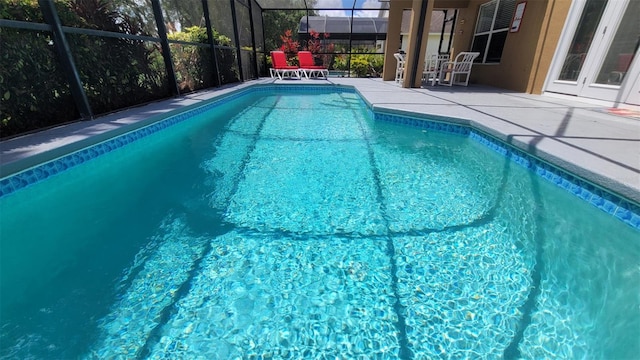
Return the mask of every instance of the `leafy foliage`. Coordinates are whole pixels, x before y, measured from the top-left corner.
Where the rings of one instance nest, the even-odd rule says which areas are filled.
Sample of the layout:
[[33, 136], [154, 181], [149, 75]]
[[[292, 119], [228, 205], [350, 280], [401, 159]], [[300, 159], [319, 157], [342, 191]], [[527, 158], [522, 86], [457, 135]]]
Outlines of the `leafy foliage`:
[[4, 19], [34, 22], [38, 22], [40, 23], [44, 22], [43, 16], [38, 5], [38, 0], [2, 0], [0, 3], [0, 18]]
[[[6, 137], [79, 119], [66, 74], [62, 70], [54, 45], [55, 39], [50, 31], [35, 31], [0, 27], [1, 46], [0, 57], [0, 137]], [[76, 67], [94, 115], [100, 114], [168, 97], [170, 92], [160, 44], [156, 42], [68, 33], [66, 35]], [[54, 4], [63, 25], [75, 27], [139, 35], [157, 35], [150, 0], [56, 0]], [[186, 92], [215, 85], [211, 47], [172, 44], [173, 59], [180, 89]], [[176, 40], [200, 43], [208, 43], [205, 27], [200, 26], [202, 18], [201, 0], [163, 1], [163, 10], [170, 24], [180, 23], [185, 31], [172, 33], [169, 37]], [[0, 17], [4, 19], [45, 23], [38, 0], [0, 0]], [[226, 47], [231, 46], [231, 38], [214, 31], [214, 43], [222, 47], [216, 50], [222, 83], [237, 81], [238, 75], [235, 49]], [[193, 23], [199, 26], [185, 26]]]
[[355, 72], [357, 77], [379, 77], [382, 72], [384, 61], [384, 56], [377, 54], [365, 54], [361, 55], [359, 54], [357, 55], [352, 55], [351, 64], [351, 69]]
[[51, 34], [24, 30], [8, 29], [2, 28], [0, 32], [2, 40], [2, 50], [0, 54], [0, 136], [5, 137], [43, 127], [65, 122], [76, 119], [79, 115], [70, 92], [69, 86], [55, 57], [52, 47], [48, 45], [51, 41]]
[[[191, 45], [175, 44], [171, 44], [171, 53], [174, 64], [174, 70], [176, 74], [176, 80], [181, 93], [193, 91], [214, 86], [217, 80], [215, 78], [214, 61], [210, 47], [206, 47]], [[168, 34], [168, 39], [196, 43], [208, 43], [208, 39], [205, 27], [193, 26], [187, 28], [180, 32], [176, 32]], [[232, 51], [230, 57], [228, 52], [219, 52], [219, 61], [221, 68], [223, 81], [229, 82], [238, 80], [237, 67], [235, 64], [235, 58]], [[230, 38], [221, 34], [214, 30], [212, 35], [214, 40], [214, 44], [219, 45], [228, 46], [232, 43]]]
[[279, 49], [285, 53], [287, 57], [287, 62], [291, 65], [297, 65], [297, 60], [296, 55], [299, 50], [300, 45], [298, 41], [293, 40], [292, 35], [292, 30], [285, 30], [284, 34], [280, 36], [282, 43]]
[[[45, 32], [0, 28], [1, 47], [0, 60], [0, 136], [4, 137], [36, 128], [47, 122], [48, 117], [54, 116], [58, 118], [70, 120], [79, 116], [70, 93], [69, 87], [62, 74], [51, 45], [52, 41], [52, 33]], [[44, 21], [37, 0], [15, 0], [0, 2], [0, 16], [4, 19], [40, 22]], [[40, 111], [44, 107], [47, 111]]]
[[298, 65], [297, 53], [301, 48], [311, 52], [314, 56], [315, 61], [320, 64], [329, 64], [330, 60], [333, 55], [327, 53], [332, 53], [334, 49], [334, 45], [330, 43], [325, 45], [327, 37], [331, 36], [327, 33], [324, 34], [322, 40], [319, 33], [313, 30], [310, 31], [310, 38], [301, 44], [300, 42], [293, 39], [292, 35], [293, 31], [288, 29], [280, 36], [282, 43], [278, 50], [285, 52], [288, 64], [293, 65]]
[[369, 63], [361, 56], [354, 56], [351, 60], [351, 69], [355, 72], [357, 77], [363, 77], [367, 75], [369, 70]]
[[345, 54], [339, 54], [334, 57], [333, 64], [333, 68], [336, 70], [340, 70], [344, 71], [348, 70], [348, 66], [349, 56]]
[[[175, 44], [170, 44], [176, 78], [180, 92], [188, 92], [214, 85], [212, 61], [211, 56], [211, 49], [208, 47], [201, 47], [193, 45]], [[185, 28], [183, 32], [176, 32], [168, 34], [168, 39], [183, 41], [187, 42], [204, 43], [208, 41], [206, 32], [206, 28], [194, 26]], [[211, 61], [202, 61], [206, 59]]]
[[[0, 82], [2, 93], [0, 100], [1, 136], [5, 137], [78, 119], [79, 115], [70, 92], [70, 87], [53, 48], [54, 40], [50, 32], [21, 30], [2, 28], [0, 32], [2, 39], [2, 51], [0, 57]], [[86, 35], [66, 34], [74, 57], [75, 63], [94, 114], [99, 114], [161, 98], [168, 96], [167, 81], [158, 44], [126, 39], [106, 38]], [[108, 0], [62, 0], [55, 2], [59, 17], [65, 25], [121, 32], [139, 32], [139, 25], [112, 10]], [[44, 21], [37, 0], [3, 0], [0, 11], [5, 19]]]
[[358, 52], [362, 54], [347, 55], [343, 54], [335, 56], [334, 67], [337, 70], [347, 70], [349, 66], [349, 62], [350, 60], [351, 70], [358, 77], [379, 77], [382, 71], [384, 62], [384, 57], [382, 54], [368, 53], [369, 49], [362, 48], [360, 49], [353, 49], [353, 52]]
[[327, 39], [330, 37], [330, 33], [324, 33], [322, 37], [320, 35], [317, 31], [311, 30], [309, 32], [310, 38], [307, 40], [305, 49], [311, 52], [314, 56], [315, 61], [320, 65], [329, 66], [332, 60], [335, 47], [334, 43], [327, 43]]
[[[308, 15], [306, 10], [264, 10], [263, 15], [265, 46], [265, 50], [268, 52], [279, 48], [282, 41], [280, 37], [287, 29], [292, 31], [291, 37], [297, 38], [301, 18]], [[305, 8], [305, 0], [291, 0], [288, 5], [293, 8]], [[316, 0], [306, 0], [306, 5], [311, 9], [316, 5]], [[318, 15], [316, 11], [310, 10], [308, 16]], [[268, 1], [262, 0], [260, 1], [267, 6], [271, 5]]]

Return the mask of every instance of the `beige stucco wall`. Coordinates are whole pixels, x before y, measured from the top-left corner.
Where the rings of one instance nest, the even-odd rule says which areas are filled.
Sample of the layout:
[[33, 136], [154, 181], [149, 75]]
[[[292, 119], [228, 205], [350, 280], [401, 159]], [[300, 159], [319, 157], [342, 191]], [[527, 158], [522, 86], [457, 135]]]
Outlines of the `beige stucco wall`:
[[[395, 77], [396, 61], [393, 55], [401, 46], [400, 35], [403, 9], [411, 9], [410, 23], [408, 37], [409, 41], [405, 57], [406, 63], [404, 80], [402, 84], [403, 87], [420, 87], [422, 71], [427, 47], [433, 2], [426, 2], [426, 15], [423, 19], [421, 15], [423, 0], [392, 0], [390, 4], [387, 39], [385, 50], [385, 58], [383, 70], [383, 80], [393, 80]], [[418, 28], [420, 19], [424, 20], [424, 24], [422, 28]], [[422, 40], [419, 45], [416, 42], [419, 33]], [[415, 73], [415, 78], [412, 84], [411, 78]]]
[[[431, 55], [438, 54], [440, 40], [441, 34], [439, 33], [429, 33], [428, 38], [427, 48], [425, 54]], [[406, 52], [408, 48], [408, 35], [403, 35], [401, 41], [400, 48]], [[448, 34], [444, 34], [443, 41], [443, 51], [446, 51], [446, 47], [449, 41], [450, 35]]]
[[[489, 85], [521, 92], [540, 94], [552, 59], [572, 0], [528, 0], [519, 32], [508, 34], [500, 64], [477, 64], [473, 66], [470, 82]], [[468, 51], [471, 47], [479, 6], [488, 0], [470, 0], [468, 7], [460, 10], [457, 23], [452, 52], [456, 54], [462, 51]]]
[[[427, 2], [426, 14], [423, 27], [419, 28], [419, 22], [422, 16], [421, 12], [423, 4], [421, 0], [414, 0], [412, 3], [412, 12], [409, 30], [409, 40], [408, 49], [406, 55], [406, 72], [403, 84], [404, 88], [415, 87], [420, 87], [422, 82], [421, 79], [428, 39], [431, 19], [431, 14], [433, 10], [433, 2]], [[417, 42], [419, 32], [422, 40], [419, 45]], [[415, 73], [415, 78], [413, 82], [411, 81], [412, 73]]]
[[396, 61], [393, 55], [401, 47], [400, 39], [400, 35], [402, 19], [402, 9], [411, 8], [412, 4], [412, 0], [395, 0], [390, 3], [390, 8], [388, 22], [388, 31], [385, 46], [385, 56], [383, 70], [383, 80], [387, 81], [395, 79]]

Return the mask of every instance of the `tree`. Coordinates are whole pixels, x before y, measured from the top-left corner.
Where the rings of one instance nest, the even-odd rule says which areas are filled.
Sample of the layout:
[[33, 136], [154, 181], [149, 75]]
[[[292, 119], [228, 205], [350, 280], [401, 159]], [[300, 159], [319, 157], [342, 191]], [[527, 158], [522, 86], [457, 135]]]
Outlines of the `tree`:
[[[289, 7], [296, 10], [265, 10], [263, 13], [264, 28], [265, 44], [265, 51], [267, 52], [278, 49], [283, 44], [280, 36], [288, 30], [292, 31], [291, 37], [298, 38], [298, 31], [301, 19], [307, 15], [314, 16], [318, 13], [312, 8], [316, 5], [316, 0], [306, 0], [309, 9], [309, 13], [305, 10], [299, 10], [305, 8], [305, 0], [291, 0]], [[267, 0], [260, 2], [266, 9], [273, 4]]]

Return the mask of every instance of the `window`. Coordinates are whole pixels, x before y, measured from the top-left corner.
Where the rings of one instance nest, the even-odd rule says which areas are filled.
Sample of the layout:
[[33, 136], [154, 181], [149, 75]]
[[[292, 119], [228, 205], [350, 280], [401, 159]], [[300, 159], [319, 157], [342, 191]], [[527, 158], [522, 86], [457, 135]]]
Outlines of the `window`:
[[516, 6], [516, 0], [493, 0], [480, 6], [472, 47], [472, 51], [480, 52], [480, 56], [477, 58], [480, 63], [499, 63], [507, 36], [509, 28]]

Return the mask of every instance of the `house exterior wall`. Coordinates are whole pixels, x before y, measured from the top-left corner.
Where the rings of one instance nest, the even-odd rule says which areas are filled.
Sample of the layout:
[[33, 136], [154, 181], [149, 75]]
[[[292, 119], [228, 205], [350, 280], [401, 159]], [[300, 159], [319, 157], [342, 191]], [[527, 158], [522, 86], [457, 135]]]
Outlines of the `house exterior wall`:
[[388, 81], [395, 79], [396, 61], [393, 54], [397, 52], [401, 45], [400, 32], [401, 32], [402, 16], [403, 9], [412, 7], [412, 0], [395, 0], [390, 3], [388, 22], [388, 31], [385, 46], [385, 56], [383, 70], [383, 80]]
[[[404, 88], [415, 87], [420, 87], [422, 82], [421, 78], [424, 65], [426, 51], [433, 8], [433, 2], [427, 2], [425, 8], [423, 2], [414, 0], [412, 3], [412, 12], [409, 30], [409, 39], [408, 50], [406, 55], [407, 65], [403, 86]], [[421, 29], [419, 25], [420, 20], [424, 20], [424, 24]], [[421, 42], [416, 41], [420, 36]], [[414, 75], [416, 76], [412, 81]]]
[[[428, 38], [427, 49], [425, 53], [426, 55], [434, 54], [438, 54], [438, 51], [441, 35], [440, 33], [429, 33]], [[400, 49], [407, 52], [408, 46], [408, 35], [404, 34], [403, 33], [402, 37]], [[449, 34], [445, 34], [443, 38], [443, 50], [446, 50], [446, 44], [448, 44], [450, 36]]]
[[[540, 94], [555, 51], [571, 4], [571, 0], [528, 0], [519, 32], [508, 33], [501, 59], [500, 64], [474, 64], [470, 79], [470, 83], [478, 83], [521, 92]], [[470, 0], [467, 8], [459, 9], [459, 13], [452, 51], [453, 55], [470, 49], [472, 44], [475, 26], [480, 5], [489, 1], [485, 0]]]

